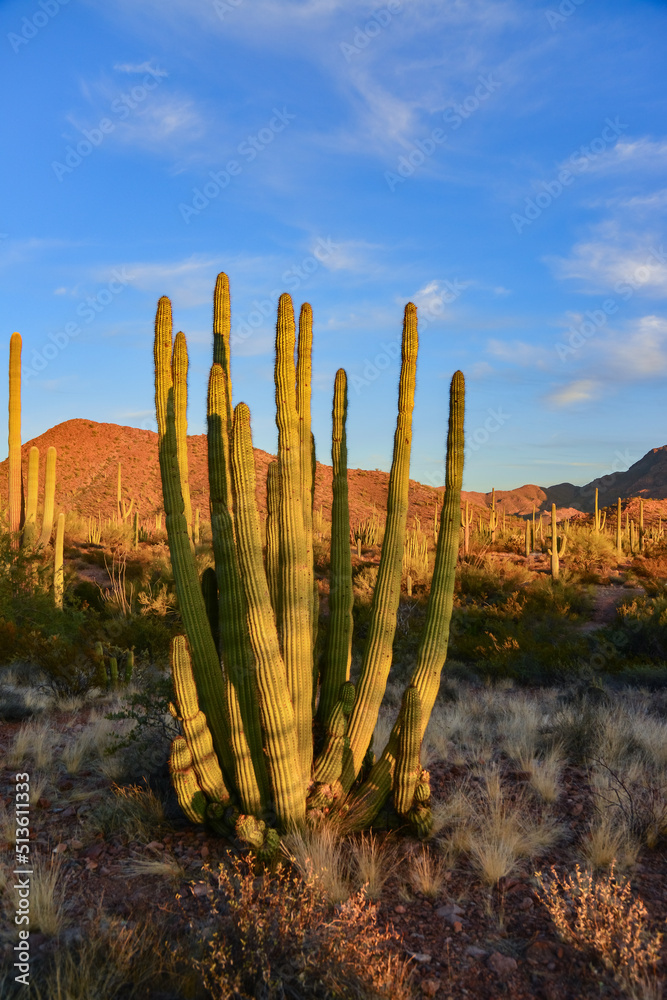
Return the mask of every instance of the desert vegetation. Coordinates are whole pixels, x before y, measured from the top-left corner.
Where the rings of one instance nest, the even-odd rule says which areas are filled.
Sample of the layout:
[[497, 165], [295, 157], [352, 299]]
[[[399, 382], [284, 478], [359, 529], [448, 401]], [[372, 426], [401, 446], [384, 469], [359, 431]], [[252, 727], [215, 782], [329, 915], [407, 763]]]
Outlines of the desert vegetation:
[[[160, 300], [155, 327], [156, 397], [163, 506], [129, 495], [121, 465], [114, 462], [112, 509], [94, 515], [57, 501], [58, 457], [49, 450], [41, 503], [38, 449], [30, 449], [24, 503], [20, 425], [20, 337], [11, 344], [8, 491], [0, 541], [0, 799], [2, 996], [22, 995], [14, 967], [18, 775], [29, 788], [31, 986], [40, 998], [207, 998], [612, 997], [659, 998], [665, 971], [667, 796], [667, 553], [660, 502], [626, 497], [586, 515], [547, 504], [522, 516], [508, 513], [494, 490], [483, 504], [461, 496], [464, 382], [460, 372], [451, 381], [445, 488], [424, 496], [408, 478], [417, 340], [416, 308], [406, 306], [394, 461], [382, 492], [372, 474], [346, 468], [346, 373], [339, 371], [334, 385], [330, 494], [318, 503], [310, 413], [311, 307], [302, 307], [297, 330], [288, 295], [280, 299], [276, 339], [277, 459], [258, 465], [244, 403], [232, 410], [228, 282], [221, 274], [215, 288], [213, 361], [207, 401], [209, 503], [191, 487], [187, 427], [187, 343], [182, 333], [173, 338], [169, 299]], [[363, 488], [372, 498], [362, 510], [356, 493]]]

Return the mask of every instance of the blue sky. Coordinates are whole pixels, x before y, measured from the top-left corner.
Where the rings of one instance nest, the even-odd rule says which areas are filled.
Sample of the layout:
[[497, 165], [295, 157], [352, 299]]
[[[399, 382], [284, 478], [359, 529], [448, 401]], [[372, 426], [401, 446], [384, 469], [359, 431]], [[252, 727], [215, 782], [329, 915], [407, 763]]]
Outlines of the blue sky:
[[[229, 273], [232, 291], [234, 395], [251, 406], [255, 445], [274, 451], [273, 346], [276, 295], [285, 290], [312, 304], [315, 318], [313, 419], [320, 460], [330, 462], [330, 413], [334, 371], [344, 366], [350, 381], [348, 432], [350, 466], [389, 469], [392, 452], [402, 309], [412, 299], [420, 313], [420, 349], [411, 476], [438, 486], [442, 481], [449, 378], [460, 367], [467, 383], [465, 488], [483, 490], [569, 481], [580, 484], [628, 465], [667, 440], [664, 385], [667, 372], [667, 3], [656, 0], [400, 0], [370, 5], [349, 0], [41, 0], [0, 5], [1, 85], [6, 96], [0, 239], [4, 332], [0, 344], [4, 371], [13, 329], [24, 336], [23, 441], [73, 416], [153, 428], [152, 329], [157, 298], [167, 293], [190, 346], [190, 432], [203, 432], [214, 282], [219, 270]], [[6, 413], [7, 381], [1, 379], [0, 406]]]

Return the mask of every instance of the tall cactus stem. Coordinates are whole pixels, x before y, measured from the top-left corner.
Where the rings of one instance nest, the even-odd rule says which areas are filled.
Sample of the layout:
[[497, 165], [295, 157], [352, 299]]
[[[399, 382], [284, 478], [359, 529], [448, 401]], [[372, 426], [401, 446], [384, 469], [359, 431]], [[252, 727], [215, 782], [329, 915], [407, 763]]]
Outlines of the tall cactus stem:
[[23, 519], [23, 498], [21, 456], [21, 362], [22, 340], [21, 335], [15, 331], [10, 338], [9, 371], [9, 432], [8, 436], [9, 456], [8, 462], [9, 480], [9, 530], [11, 537], [11, 547], [18, 550]]
[[32, 446], [29, 453], [28, 476], [28, 483], [24, 525], [22, 543], [26, 549], [32, 549], [35, 543], [37, 531], [37, 514], [39, 483], [39, 447]]
[[56, 532], [54, 559], [54, 601], [56, 608], [63, 610], [64, 579], [63, 561], [64, 539], [65, 514], [61, 512], [58, 517]]
[[200, 704], [206, 716], [220, 764], [225, 775], [234, 773], [229, 737], [229, 729], [222, 689], [220, 663], [207, 618], [196, 566], [190, 543], [181, 488], [176, 437], [171, 360], [172, 350], [172, 332], [171, 303], [166, 296], [159, 300], [156, 318], [154, 352], [155, 364], [156, 412], [158, 428], [158, 446], [167, 533], [180, 613], [189, 641]]
[[[402, 361], [399, 385], [398, 414], [388, 492], [386, 525], [377, 580], [372, 601], [369, 634], [365, 648], [355, 701], [348, 728], [352, 757], [352, 769], [347, 769], [343, 782], [346, 790], [350, 788], [360, 769], [373, 734], [390, 667], [400, 593], [403, 554], [408, 505], [409, 471], [418, 343], [416, 306], [410, 302], [405, 307], [402, 342]], [[461, 511], [457, 506], [457, 539]]]
[[329, 598], [330, 618], [318, 709], [318, 722], [326, 727], [340, 695], [341, 685], [349, 680], [353, 629], [353, 596], [351, 551], [349, 542], [350, 528], [348, 493], [346, 424], [347, 414], [347, 377], [344, 369], [339, 369], [335, 377], [332, 416], [332, 486], [330, 574], [330, 587]]
[[402, 704], [397, 756], [394, 779], [394, 806], [399, 815], [405, 816], [412, 807], [417, 783], [421, 773], [420, 757], [421, 747], [421, 707], [417, 687], [410, 686], [405, 691]]
[[280, 596], [280, 550], [279, 525], [280, 491], [279, 466], [277, 461], [271, 461], [267, 470], [267, 502], [266, 539], [266, 573], [272, 605], [277, 623], [281, 621]]
[[280, 480], [280, 532], [281, 610], [281, 640], [289, 693], [294, 707], [298, 747], [298, 759], [304, 793], [310, 779], [313, 749], [312, 740], [312, 686], [313, 682], [311, 613], [312, 607], [312, 560], [309, 568], [302, 497], [299, 416], [297, 409], [295, 352], [295, 324], [290, 295], [284, 294], [279, 299], [276, 338], [275, 384], [276, 388], [276, 422], [278, 429], [278, 456]]
[[186, 338], [183, 332], [178, 332], [174, 342], [172, 360], [172, 375], [178, 461], [184, 507], [184, 514], [188, 528], [188, 533], [192, 539], [192, 508], [190, 495], [187, 438], [187, 380], [189, 363], [188, 358]]
[[249, 411], [245, 404], [241, 403], [235, 408], [233, 430], [233, 476], [235, 499], [235, 522], [240, 568], [246, 596], [248, 629], [256, 663], [256, 678], [263, 732], [276, 814], [281, 825], [285, 828], [305, 821], [305, 791], [299, 767], [297, 732], [294, 707], [289, 693], [287, 671], [279, 648], [278, 637], [262, 560], [261, 540], [255, 490], [255, 474]]
[[53, 528], [55, 500], [56, 466], [57, 454], [55, 446], [50, 446], [47, 451], [44, 493], [44, 502], [41, 533], [38, 542], [38, 547], [47, 546], [50, 540]]

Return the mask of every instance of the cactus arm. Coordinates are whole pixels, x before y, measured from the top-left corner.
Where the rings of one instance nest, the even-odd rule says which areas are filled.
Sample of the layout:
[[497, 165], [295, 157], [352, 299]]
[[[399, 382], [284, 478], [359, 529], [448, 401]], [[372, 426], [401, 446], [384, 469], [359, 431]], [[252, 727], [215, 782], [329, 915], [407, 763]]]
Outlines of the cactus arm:
[[178, 736], [172, 741], [169, 757], [169, 771], [179, 804], [184, 813], [190, 821], [199, 824], [204, 824], [206, 817], [207, 800], [198, 783], [192, 764], [192, 756], [184, 736]]
[[8, 461], [9, 483], [8, 497], [9, 509], [9, 530], [11, 537], [11, 547], [16, 550], [19, 546], [23, 517], [23, 499], [21, 457], [21, 362], [22, 340], [21, 335], [15, 331], [10, 338], [9, 373], [9, 431], [8, 438], [9, 456]]
[[354, 700], [355, 689], [353, 684], [347, 680], [342, 686], [339, 692], [339, 698], [327, 720], [327, 736], [326, 745], [314, 764], [314, 779], [316, 783], [323, 783], [332, 784], [340, 778], [343, 767], [346, 744], [346, 736], [347, 720], [351, 711]]
[[41, 533], [37, 544], [41, 548], [49, 543], [53, 527], [55, 499], [56, 466], [57, 452], [55, 446], [50, 446], [47, 451], [44, 496], [44, 504]]
[[417, 688], [411, 686], [406, 689], [403, 698], [397, 756], [394, 778], [394, 805], [399, 815], [405, 816], [412, 807], [418, 780], [421, 773], [420, 759], [421, 747], [421, 706]]
[[[409, 684], [419, 692], [421, 708], [421, 733], [422, 739], [432, 711], [439, 687], [441, 673], [446, 659], [452, 610], [460, 526], [460, 506], [464, 453], [464, 410], [465, 388], [463, 374], [459, 371], [453, 375], [450, 390], [449, 423], [447, 445], [445, 492], [441, 515], [434, 569], [424, 630], [417, 653], [417, 663]], [[400, 728], [399, 719], [379, 760], [373, 767], [368, 778], [350, 801], [345, 823], [349, 830], [363, 829], [377, 814], [390, 791], [395, 766]]]
[[332, 464], [333, 468], [332, 491], [332, 513], [329, 598], [330, 616], [325, 663], [323, 671], [317, 721], [325, 727], [340, 695], [341, 685], [349, 680], [353, 626], [353, 598], [348, 492], [346, 427], [347, 405], [347, 378], [344, 370], [340, 368], [335, 377], [332, 420]]
[[218, 614], [221, 653], [225, 677], [225, 693], [235, 769], [235, 783], [240, 793], [242, 810], [260, 816], [268, 804], [269, 788], [263, 752], [260, 720], [255, 680], [255, 665], [246, 626], [247, 611], [235, 544], [231, 497], [227, 491], [230, 480], [229, 429], [227, 425], [226, 381], [221, 364], [213, 363], [210, 374], [207, 406], [209, 477], [212, 533], [219, 601]]
[[24, 527], [22, 541], [24, 547], [30, 549], [34, 546], [37, 528], [37, 514], [39, 479], [39, 447], [31, 446], [29, 454], [28, 477], [28, 484]]
[[277, 817], [283, 828], [305, 820], [305, 792], [299, 767], [298, 746], [294, 707], [289, 695], [287, 672], [280, 651], [277, 632], [263, 563], [259, 522], [255, 491], [255, 474], [249, 411], [245, 404], [241, 403], [235, 408], [232, 441], [232, 464], [235, 499], [235, 524], [240, 568], [247, 600], [249, 634], [255, 657], [257, 686], [269, 771]]
[[172, 640], [171, 653], [171, 664], [174, 689], [184, 736], [191, 755], [192, 761], [198, 784], [208, 801], [215, 801], [227, 805], [230, 799], [213, 745], [205, 714], [199, 708], [196, 686], [186, 638], [181, 634]]
[[172, 348], [171, 302], [163, 296], [158, 304], [155, 326], [155, 390], [159, 457], [167, 533], [178, 602], [185, 630], [190, 642], [195, 677], [201, 706], [206, 715], [218, 758], [225, 776], [233, 772], [228, 723], [222, 689], [220, 663], [208, 622], [194, 557], [191, 550], [181, 490], [176, 437], [171, 360]]
[[117, 511], [119, 524], [123, 519], [122, 496], [122, 482], [121, 463], [119, 460], [117, 470]]
[[551, 574], [553, 579], [556, 580], [559, 578], [559, 550], [557, 528], [556, 505], [552, 502], [551, 519], [551, 535], [552, 541], [551, 548], [548, 549], [548, 553], [551, 559]]
[[354, 705], [348, 730], [353, 762], [353, 775], [349, 770], [344, 777], [344, 788], [349, 789], [360, 769], [374, 730], [390, 667], [400, 593], [402, 561], [408, 506], [409, 469], [418, 341], [417, 332], [417, 310], [413, 303], [408, 303], [405, 308], [402, 345], [402, 362], [399, 386], [398, 415], [388, 493], [386, 526], [377, 581], [372, 600], [370, 628]]
[[278, 457], [280, 478], [281, 608], [281, 639], [289, 693], [294, 707], [298, 746], [298, 757], [304, 794], [311, 776], [312, 758], [312, 690], [313, 678], [311, 612], [312, 608], [312, 564], [309, 572], [301, 487], [299, 423], [296, 398], [295, 327], [291, 297], [284, 293], [279, 299], [276, 335], [275, 384], [276, 388], [276, 422], [278, 429]]
[[311, 597], [310, 618], [312, 639], [311, 644], [314, 649], [317, 629], [317, 618], [315, 604], [315, 597], [313, 557], [313, 501], [315, 456], [314, 451], [314, 439], [311, 429], [312, 338], [312, 309], [309, 303], [304, 303], [301, 308], [299, 318], [297, 349], [296, 384], [296, 404], [298, 423], [300, 462], [300, 502], [303, 520], [307, 584]]
[[188, 534], [192, 539], [192, 508], [190, 494], [187, 443], [187, 378], [189, 366], [186, 339], [183, 332], [178, 332], [174, 342], [172, 358], [172, 377], [178, 461], [184, 507], [184, 514], [188, 529]]
[[[221, 365], [225, 382], [225, 397], [227, 409], [226, 416], [226, 426], [231, 429], [233, 420], [232, 403], [232, 394], [230, 350], [231, 313], [229, 282], [228, 276], [222, 271], [217, 277], [214, 293], [213, 334], [213, 363]], [[231, 497], [232, 492], [231, 483], [231, 470], [229, 470], [228, 493]]]
[[619, 560], [622, 556], [622, 522], [621, 499], [619, 496], [617, 502], [617, 513], [616, 536], [616, 543], [617, 557]]
[[63, 562], [65, 514], [61, 512], [58, 517], [56, 535], [54, 557], [54, 599], [56, 608], [62, 610], [63, 606], [64, 581]]
[[211, 565], [203, 571], [201, 579], [201, 586], [205, 604], [207, 617], [216, 648], [219, 652], [220, 647], [219, 624], [219, 607], [218, 584], [215, 570]]

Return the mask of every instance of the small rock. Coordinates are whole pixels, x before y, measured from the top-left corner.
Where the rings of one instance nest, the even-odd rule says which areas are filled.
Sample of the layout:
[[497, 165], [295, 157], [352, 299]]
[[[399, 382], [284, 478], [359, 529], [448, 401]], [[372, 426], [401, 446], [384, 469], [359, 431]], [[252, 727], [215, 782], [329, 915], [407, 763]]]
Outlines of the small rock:
[[406, 907], [402, 905], [398, 904], [400, 905], [395, 906], [394, 911], [395, 912], [399, 914], [403, 914], [406, 913]]
[[452, 925], [456, 922], [460, 922], [460, 916], [464, 913], [461, 907], [454, 903], [450, 903], [437, 909], [436, 914]]
[[480, 959], [484, 958], [489, 954], [488, 951], [480, 947], [473, 945], [469, 945], [465, 950], [465, 954], [471, 957], [476, 959]]
[[83, 844], [80, 840], [74, 839], [70, 841], [70, 847], [75, 850], [79, 850], [83, 848]]
[[504, 980], [510, 977], [517, 969], [517, 963], [515, 959], [496, 951], [491, 954], [487, 961], [487, 966], [497, 975], [499, 979]]
[[519, 906], [521, 910], [526, 910], [530, 909], [533, 905], [533, 900], [530, 896], [526, 896], [520, 901]]
[[62, 819], [70, 818], [76, 815], [76, 810], [74, 806], [69, 806], [63, 810], [60, 817]]
[[551, 943], [544, 939], [538, 939], [531, 944], [527, 949], [525, 955], [527, 962], [531, 965], [546, 965], [553, 960], [553, 953]]
[[418, 953], [408, 952], [411, 958], [417, 962], [423, 964], [427, 964], [431, 962], [432, 958], [431, 954], [423, 953]]
[[576, 802], [572, 807], [570, 811], [572, 816], [579, 816], [583, 811], [583, 802]]
[[441, 984], [439, 980], [435, 979], [430, 979], [422, 981], [421, 988], [423, 994], [428, 997], [434, 997], [440, 988]]
[[85, 866], [87, 871], [91, 871], [95, 870], [98, 866], [98, 862], [90, 859], [89, 858], [86, 862], [86, 866]]
[[159, 841], [153, 841], [146, 845], [146, 850], [161, 851], [165, 850], [165, 845]]
[[207, 844], [203, 844], [200, 849], [200, 854], [202, 858], [206, 858], [210, 855], [210, 851], [208, 846]]
[[461, 921], [457, 920], [452, 925], [455, 932], [456, 933], [461, 933], [463, 928], [463, 925]]
[[191, 890], [194, 896], [203, 896], [207, 894], [209, 890], [208, 884], [202, 882], [191, 886]]
[[89, 859], [97, 859], [102, 852], [104, 848], [104, 844], [100, 842], [92, 845], [85, 850], [85, 856]]
[[54, 847], [51, 853], [58, 854], [62, 854], [68, 849], [68, 845], [65, 843], [61, 843]]

